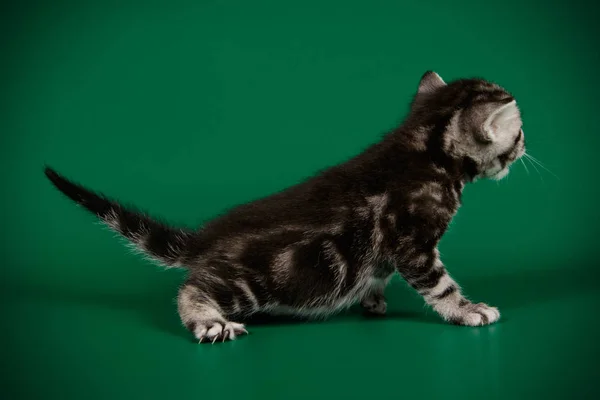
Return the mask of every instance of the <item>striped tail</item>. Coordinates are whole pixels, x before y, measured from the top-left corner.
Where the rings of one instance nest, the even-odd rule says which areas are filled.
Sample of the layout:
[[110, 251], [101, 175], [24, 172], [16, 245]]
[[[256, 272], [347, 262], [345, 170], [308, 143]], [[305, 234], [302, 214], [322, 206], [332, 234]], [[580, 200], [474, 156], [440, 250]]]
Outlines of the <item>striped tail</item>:
[[44, 172], [53, 185], [69, 198], [93, 213], [110, 228], [127, 239], [138, 249], [166, 267], [184, 267], [181, 263], [187, 250], [197, 238], [194, 232], [190, 231], [172, 228], [155, 220], [144, 214], [124, 207], [100, 194], [96, 193], [68, 180], [47, 166]]

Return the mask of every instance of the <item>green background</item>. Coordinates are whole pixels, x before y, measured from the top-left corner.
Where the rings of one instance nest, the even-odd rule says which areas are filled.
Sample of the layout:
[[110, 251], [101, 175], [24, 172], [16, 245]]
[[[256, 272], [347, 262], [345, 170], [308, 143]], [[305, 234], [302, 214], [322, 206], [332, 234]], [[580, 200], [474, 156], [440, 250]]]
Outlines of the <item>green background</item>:
[[[553, 3], [541, 1], [464, 2], [338, 1], [219, 1], [188, 2], [64, 1], [2, 3], [0, 27], [1, 238], [0, 300], [2, 316], [1, 398], [97, 399], [144, 398], [294, 399], [317, 398], [598, 398], [599, 306], [597, 172], [600, 46], [597, 25], [599, 7], [576, 1]], [[280, 322], [249, 326], [250, 336], [215, 346], [195, 344], [178, 320], [174, 300], [183, 272], [162, 270], [133, 255], [90, 216], [59, 195], [42, 176], [45, 162], [75, 180], [178, 224], [194, 226], [233, 205], [272, 193], [358, 153], [402, 119], [422, 73], [433, 68], [446, 80], [478, 75], [497, 82], [515, 95], [522, 110], [528, 150], [558, 176], [517, 165], [506, 180], [468, 185], [463, 206], [442, 243], [442, 257], [469, 297], [501, 308], [500, 323], [482, 329], [447, 326], [399, 279], [388, 288], [389, 317], [367, 320], [356, 309], [325, 322], [294, 324]]]

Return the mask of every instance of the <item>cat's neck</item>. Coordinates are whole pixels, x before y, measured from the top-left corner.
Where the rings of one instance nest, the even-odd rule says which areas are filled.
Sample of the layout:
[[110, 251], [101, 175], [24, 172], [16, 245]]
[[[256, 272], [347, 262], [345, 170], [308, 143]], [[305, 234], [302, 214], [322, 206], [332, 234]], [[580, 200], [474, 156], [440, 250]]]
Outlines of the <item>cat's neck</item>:
[[[389, 166], [396, 175], [407, 172], [416, 180], [421, 176], [426, 179], [439, 177], [440, 180], [449, 180], [463, 185], [472, 181], [477, 174], [477, 167], [474, 161], [468, 158], [456, 158], [444, 151], [441, 137], [434, 132], [425, 129], [420, 130], [402, 131], [398, 130], [377, 145], [377, 150], [373, 152]], [[413, 175], [410, 170], [414, 171]]]

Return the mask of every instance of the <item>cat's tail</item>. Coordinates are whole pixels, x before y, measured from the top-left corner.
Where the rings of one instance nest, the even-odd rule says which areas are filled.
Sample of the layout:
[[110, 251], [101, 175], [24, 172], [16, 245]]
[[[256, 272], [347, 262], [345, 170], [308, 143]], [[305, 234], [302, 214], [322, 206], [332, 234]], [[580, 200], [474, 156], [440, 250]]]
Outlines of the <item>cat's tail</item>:
[[45, 167], [45, 174], [55, 187], [72, 200], [97, 216], [104, 224], [130, 241], [134, 248], [146, 254], [151, 258], [166, 267], [184, 267], [182, 262], [185, 255], [198, 239], [196, 234], [192, 231], [170, 227], [138, 211], [123, 206], [99, 193], [95, 193], [78, 184], [68, 180], [49, 167]]

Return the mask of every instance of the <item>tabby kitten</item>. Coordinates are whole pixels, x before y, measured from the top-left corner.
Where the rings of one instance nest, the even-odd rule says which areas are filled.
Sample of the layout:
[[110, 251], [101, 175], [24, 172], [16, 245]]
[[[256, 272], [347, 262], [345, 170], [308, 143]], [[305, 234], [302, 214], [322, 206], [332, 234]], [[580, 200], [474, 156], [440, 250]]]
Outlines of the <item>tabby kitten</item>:
[[481, 177], [500, 179], [507, 174], [510, 165], [525, 153], [525, 144], [519, 110], [512, 95], [498, 85], [479, 79], [463, 79], [447, 84], [431, 70], [422, 77], [405, 122], [361, 154], [340, 165], [330, 168], [299, 184], [265, 198], [235, 208], [197, 230], [172, 228], [69, 181], [48, 167], [45, 174], [60, 191], [96, 215], [107, 225], [164, 266], [187, 268], [190, 275], [179, 291], [178, 309], [182, 322], [200, 341], [232, 340], [246, 331], [241, 321], [256, 313], [285, 314], [322, 318], [359, 301], [366, 311], [377, 315], [386, 313], [384, 289], [396, 270], [444, 320], [456, 324], [474, 326], [490, 324], [500, 319], [499, 310], [482, 303], [473, 303], [464, 297], [459, 286], [448, 274], [436, 248], [460, 204], [464, 184]]

